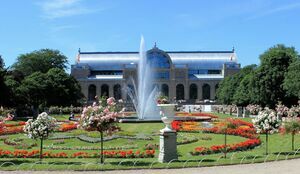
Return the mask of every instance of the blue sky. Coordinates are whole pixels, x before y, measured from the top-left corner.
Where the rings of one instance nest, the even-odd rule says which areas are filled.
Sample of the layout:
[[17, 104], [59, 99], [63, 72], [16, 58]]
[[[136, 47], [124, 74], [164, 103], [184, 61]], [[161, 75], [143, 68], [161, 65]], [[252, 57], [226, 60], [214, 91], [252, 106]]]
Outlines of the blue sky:
[[82, 51], [138, 51], [141, 34], [145, 36], [146, 46], [149, 50], [156, 41], [159, 48], [165, 50], [187, 51], [204, 50], [231, 50], [234, 45], [238, 56], [238, 60], [243, 66], [259, 62], [259, 55], [275, 44], [282, 43], [288, 46], [294, 46], [300, 52], [300, 1], [283, 0], [218, 0], [214, 1], [192, 0], [81, 0], [2, 0], [0, 7], [0, 52], [8, 67], [15, 62], [18, 55], [43, 48], [58, 49], [69, 58], [69, 64], [74, 63], [78, 48]]

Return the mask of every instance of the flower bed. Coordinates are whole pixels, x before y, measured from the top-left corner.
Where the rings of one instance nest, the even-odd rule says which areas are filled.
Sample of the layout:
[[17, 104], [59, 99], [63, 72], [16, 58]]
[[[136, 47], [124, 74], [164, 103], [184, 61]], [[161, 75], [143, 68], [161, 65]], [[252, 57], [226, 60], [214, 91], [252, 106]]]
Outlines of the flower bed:
[[[252, 139], [255, 139], [259, 136], [255, 133], [255, 129], [250, 128], [246, 129], [248, 128], [238, 128], [234, 129], [228, 128], [227, 131], [226, 131], [228, 135], [232, 135], [239, 136]], [[203, 132], [206, 133], [225, 134], [224, 133], [226, 132], [223, 130], [219, 127], [212, 127], [214, 128], [203, 129]]]
[[27, 143], [23, 141], [23, 139], [16, 138], [14, 139], [8, 139], [8, 137], [7, 137], [3, 139], [3, 143], [7, 145], [14, 146], [14, 148], [19, 149], [32, 149], [30, 148], [34, 147], [38, 145], [35, 143]]
[[[104, 151], [103, 154], [106, 158], [153, 158], [155, 153], [155, 150], [147, 150], [142, 152], [140, 151], [134, 151], [130, 150], [124, 151], [120, 150], [118, 151]], [[98, 153], [76, 152], [72, 154], [68, 154], [64, 152], [55, 153], [49, 152], [44, 152], [43, 154], [43, 158], [98, 158], [100, 157], [100, 153]], [[39, 156], [39, 151], [37, 150], [28, 151], [26, 150], [13, 150], [15, 151], [4, 150], [0, 149], [0, 158], [38, 158]]]
[[[227, 152], [243, 151], [247, 150], [252, 149], [261, 144], [261, 143], [260, 139], [249, 139], [243, 142], [238, 143], [229, 145], [226, 146]], [[202, 155], [219, 153], [223, 152], [225, 149], [225, 145], [215, 145], [208, 148], [206, 147], [196, 147], [194, 151], [190, 153], [193, 155]]]
[[253, 127], [253, 124], [237, 119], [226, 119], [226, 122], [228, 122], [232, 124], [232, 125], [237, 128], [229, 128], [225, 129], [221, 127], [227, 123], [222, 122], [216, 125], [215, 127], [211, 128], [207, 128], [203, 129], [203, 132], [206, 133], [225, 134], [239, 136], [243, 137], [248, 138], [246, 141], [234, 144], [230, 144], [226, 146], [224, 145], [215, 145], [208, 148], [209, 147], [204, 147], [200, 146], [195, 148], [194, 151], [190, 152], [193, 155], [201, 155], [218, 153], [223, 152], [226, 150], [226, 152], [243, 151], [248, 150], [260, 145], [261, 141], [258, 137], [258, 135]]
[[198, 139], [196, 138], [185, 138], [181, 141], [179, 141], [178, 140], [177, 145], [181, 145], [193, 143], [198, 141]]
[[229, 118], [230, 119], [226, 119], [226, 121], [231, 123], [232, 124], [236, 125], [237, 126], [247, 126], [251, 128], [254, 128], [254, 125], [253, 124], [239, 119], [235, 119]]
[[27, 123], [23, 121], [21, 121], [19, 122], [10, 124], [6, 124], [5, 122], [4, 126], [7, 127], [12, 127], [23, 126]]
[[15, 126], [13, 127], [7, 127], [3, 129], [0, 130], [0, 135], [4, 135], [13, 134], [22, 133], [24, 132], [23, 127], [24, 126]]
[[218, 116], [208, 113], [204, 113], [200, 112], [194, 113], [183, 112], [179, 112], [174, 115], [179, 116], [190, 116], [201, 117], [205, 117], [218, 118]]
[[65, 123], [61, 124], [58, 130], [59, 131], [64, 132], [72, 130], [77, 129], [78, 126], [76, 126], [78, 125], [72, 122], [69, 123]]
[[[45, 146], [44, 149], [55, 150], [98, 150], [102, 149], [100, 147], [86, 146], [72, 146], [74, 147], [64, 146], [51, 145], [49, 146]], [[132, 146], [126, 145], [127, 146], [117, 147], [107, 147], [103, 149], [106, 150], [117, 150], [132, 149], [136, 149], [139, 147], [136, 145]]]
[[202, 130], [200, 126], [200, 123], [199, 122], [187, 121], [173, 121], [172, 124], [172, 128], [177, 131], [190, 131], [188, 132], [194, 131], [198, 131]]

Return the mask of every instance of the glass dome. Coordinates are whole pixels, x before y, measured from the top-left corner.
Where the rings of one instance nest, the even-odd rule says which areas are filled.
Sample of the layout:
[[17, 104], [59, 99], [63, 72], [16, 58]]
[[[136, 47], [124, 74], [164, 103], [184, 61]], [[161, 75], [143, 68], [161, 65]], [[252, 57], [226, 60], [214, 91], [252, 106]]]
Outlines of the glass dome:
[[154, 48], [148, 51], [147, 52], [147, 61], [153, 69], [154, 68], [170, 68], [171, 66], [171, 60], [169, 55], [165, 52], [159, 49], [155, 46], [154, 47]]

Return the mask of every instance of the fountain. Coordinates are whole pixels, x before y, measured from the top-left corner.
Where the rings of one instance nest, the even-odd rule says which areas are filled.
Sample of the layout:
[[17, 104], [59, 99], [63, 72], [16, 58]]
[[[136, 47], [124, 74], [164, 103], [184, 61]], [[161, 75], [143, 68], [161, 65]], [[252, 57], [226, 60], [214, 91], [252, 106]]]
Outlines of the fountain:
[[157, 87], [153, 87], [153, 80], [154, 80], [153, 76], [153, 72], [149, 62], [147, 60], [147, 54], [145, 50], [145, 44], [143, 36], [142, 35], [141, 39], [139, 55], [138, 70], [137, 74], [138, 78], [137, 79], [137, 84], [136, 81], [132, 78], [130, 78], [130, 83], [132, 84], [133, 88], [127, 87], [128, 94], [131, 99], [136, 110], [137, 114], [139, 120], [161, 120], [160, 114], [158, 109], [156, 105], [155, 96], [156, 95], [158, 91]]

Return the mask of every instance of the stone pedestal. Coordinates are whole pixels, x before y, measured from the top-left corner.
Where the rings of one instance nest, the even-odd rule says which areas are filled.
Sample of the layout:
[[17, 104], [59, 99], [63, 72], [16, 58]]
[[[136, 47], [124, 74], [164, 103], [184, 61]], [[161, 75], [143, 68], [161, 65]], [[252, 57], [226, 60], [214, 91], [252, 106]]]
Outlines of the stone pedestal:
[[176, 131], [161, 131], [160, 134], [160, 149], [158, 161], [163, 163], [168, 162], [174, 159], [178, 159], [177, 150], [177, 135]]
[[243, 111], [243, 107], [237, 107], [237, 117], [242, 117]]

